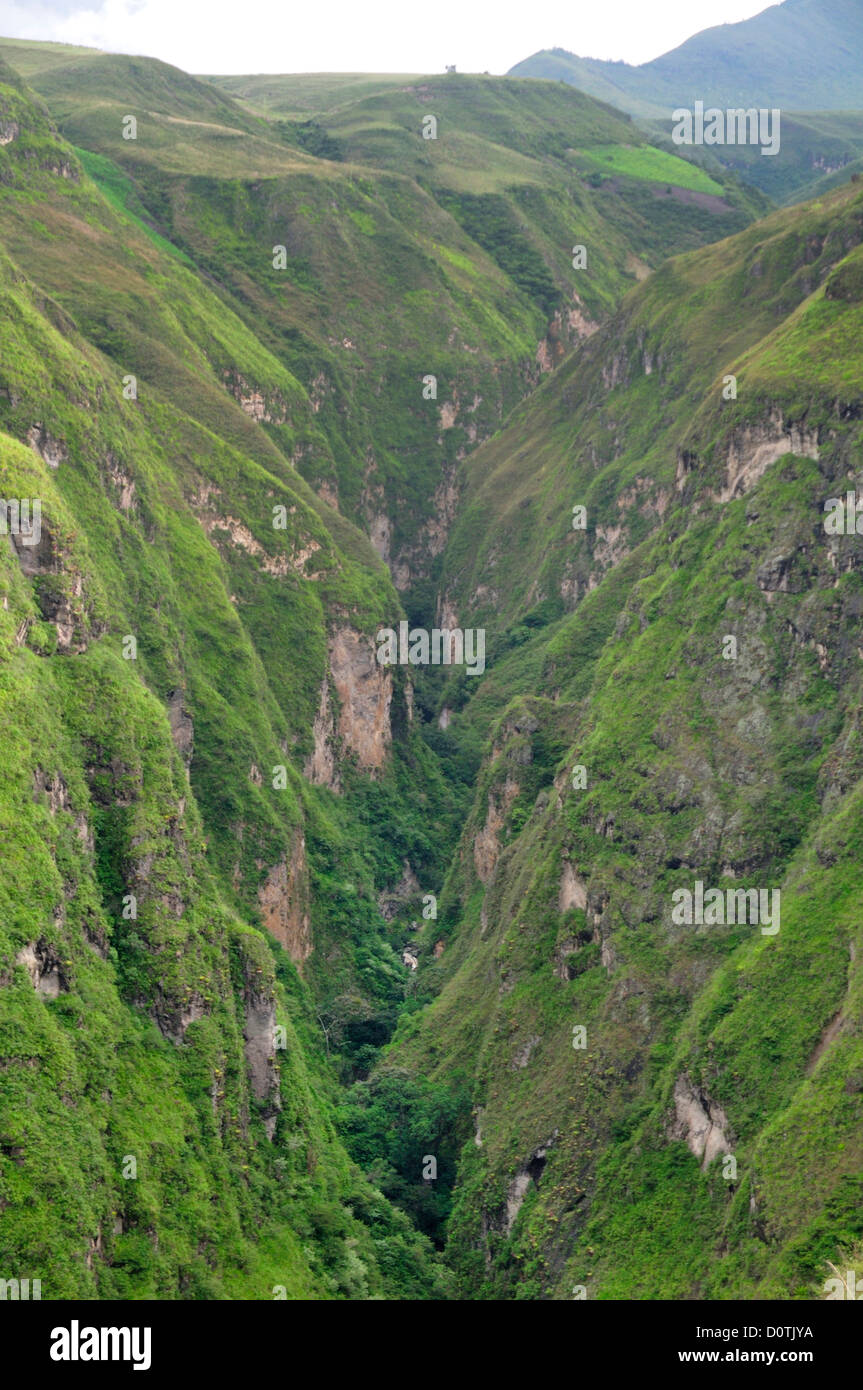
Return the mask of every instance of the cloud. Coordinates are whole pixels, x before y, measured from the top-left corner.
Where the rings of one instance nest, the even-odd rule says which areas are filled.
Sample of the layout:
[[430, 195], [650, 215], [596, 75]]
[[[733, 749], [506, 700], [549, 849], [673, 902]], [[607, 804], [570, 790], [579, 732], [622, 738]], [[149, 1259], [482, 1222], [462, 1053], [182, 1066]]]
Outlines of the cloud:
[[32, 22], [48, 23], [59, 15], [70, 15], [83, 9], [81, 0], [40, 0], [37, 5], [25, 4], [21, 5], [4, 3], [0, 4], [0, 25], [4, 25], [4, 34], [8, 15], [14, 15], [17, 23], [18, 15], [25, 16]]
[[[44, 39], [157, 57], [196, 73], [331, 71], [435, 72], [454, 62], [460, 70], [501, 72], [542, 47], [561, 46], [583, 55], [643, 62], [680, 43], [693, 32], [692, 0], [605, 0], [601, 6], [574, 6], [571, 0], [546, 0], [542, 6], [501, 8], [499, 0], [436, 0], [433, 6], [407, 0], [318, 0], [313, 4], [280, 4], [267, 0], [209, 0], [105, 0], [88, 6], [79, 0], [36, 0], [35, 5], [0, 2], [0, 31], [10, 36]], [[764, 0], [718, 0], [711, 8], [710, 23], [732, 22], [765, 8]]]

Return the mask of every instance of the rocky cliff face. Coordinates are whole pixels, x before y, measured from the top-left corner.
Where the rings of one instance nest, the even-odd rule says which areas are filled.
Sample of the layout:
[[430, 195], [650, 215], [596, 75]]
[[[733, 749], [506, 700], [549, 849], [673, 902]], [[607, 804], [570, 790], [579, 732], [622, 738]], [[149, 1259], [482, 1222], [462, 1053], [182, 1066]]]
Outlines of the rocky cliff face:
[[305, 837], [299, 828], [293, 838], [290, 857], [286, 856], [270, 870], [264, 883], [258, 891], [264, 927], [280, 942], [299, 968], [312, 952], [310, 928], [308, 874], [306, 860]]
[[343, 759], [352, 755], [359, 767], [373, 774], [384, 766], [392, 738], [390, 711], [393, 695], [393, 685], [391, 673], [377, 662], [374, 645], [370, 638], [349, 628], [339, 628], [331, 635], [328, 644], [328, 673], [321, 685], [319, 707], [314, 722], [314, 749], [305, 766], [305, 773], [313, 783], [339, 790], [339, 770]]

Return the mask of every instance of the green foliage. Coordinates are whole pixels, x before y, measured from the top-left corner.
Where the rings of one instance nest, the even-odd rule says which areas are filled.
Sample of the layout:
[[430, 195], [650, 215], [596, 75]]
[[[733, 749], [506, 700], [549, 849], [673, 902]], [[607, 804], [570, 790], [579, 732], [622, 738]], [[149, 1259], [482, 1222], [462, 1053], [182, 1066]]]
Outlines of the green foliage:
[[531, 245], [517, 221], [509, 204], [501, 197], [489, 194], [476, 196], [462, 194], [457, 198], [445, 199], [444, 203], [472, 238], [481, 246], [524, 293], [539, 305], [547, 317], [551, 316], [561, 300], [561, 295], [541, 257]]
[[338, 1113], [339, 1127], [352, 1158], [372, 1176], [383, 1192], [410, 1216], [415, 1225], [440, 1246], [456, 1178], [458, 1156], [469, 1122], [469, 1106], [465, 1092], [394, 1070], [383, 1064], [371, 1081], [358, 1083], [347, 1093]]
[[676, 186], [699, 192], [722, 196], [723, 187], [701, 169], [664, 150], [643, 146], [596, 146], [578, 160], [589, 168], [591, 163], [596, 163], [605, 171], [623, 176]]

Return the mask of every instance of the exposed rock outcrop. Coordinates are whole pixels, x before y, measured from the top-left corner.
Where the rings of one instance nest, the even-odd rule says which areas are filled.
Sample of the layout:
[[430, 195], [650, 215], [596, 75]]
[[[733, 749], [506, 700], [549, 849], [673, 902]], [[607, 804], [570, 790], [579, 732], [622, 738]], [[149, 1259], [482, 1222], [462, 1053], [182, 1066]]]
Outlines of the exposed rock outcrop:
[[[727, 445], [724, 482], [711, 493], [713, 500], [724, 503], [749, 492], [772, 464], [788, 453], [816, 460], [820, 457], [818, 429], [809, 429], [802, 423], [786, 423], [781, 410], [773, 409], [763, 423], [743, 425], [732, 432]], [[678, 452], [675, 485], [678, 492], [683, 490], [698, 467], [698, 455], [690, 449], [681, 448]]]
[[312, 952], [309, 909], [309, 895], [306, 860], [305, 839], [302, 829], [298, 827], [294, 835], [290, 857], [285, 856], [271, 869], [258, 893], [263, 922], [268, 931], [281, 943], [299, 968]]
[[284, 423], [287, 418], [286, 404], [283, 395], [278, 391], [264, 392], [249, 383], [236, 371], [226, 370], [224, 374], [225, 383], [229, 392], [240, 405], [246, 415], [259, 422], [279, 424]]
[[336, 771], [335, 756], [332, 744], [335, 730], [334, 720], [330, 703], [328, 679], [325, 675], [321, 685], [319, 706], [313, 725], [314, 748], [306, 762], [304, 769], [305, 776], [316, 785], [325, 786], [333, 790], [339, 790], [339, 781]]
[[558, 911], [563, 912], [571, 908], [586, 909], [587, 905], [587, 892], [586, 885], [578, 876], [571, 862], [567, 860], [563, 862], [558, 901]]
[[34, 773], [33, 785], [34, 799], [40, 800], [43, 796], [47, 798], [48, 809], [53, 817], [60, 811], [67, 813], [73, 817], [77, 834], [84, 848], [91, 854], [94, 849], [94, 838], [86, 815], [82, 812], [74, 812], [67, 784], [61, 774], [57, 773], [50, 775], [38, 767]]
[[503, 826], [508, 812], [519, 791], [518, 783], [508, 776], [498, 796], [493, 791], [489, 793], [487, 805], [487, 815], [485, 824], [474, 837], [473, 850], [474, 863], [478, 877], [483, 884], [488, 884], [493, 876], [500, 853], [499, 833]]
[[724, 502], [748, 492], [772, 464], [788, 452], [818, 461], [819, 455], [818, 432], [795, 424], [785, 425], [781, 412], [773, 411], [767, 424], [745, 427], [733, 436], [728, 448], [725, 484], [716, 495], [717, 501]]
[[313, 783], [339, 790], [338, 764], [345, 755], [353, 754], [362, 769], [372, 772], [382, 767], [386, 759], [392, 737], [390, 714], [393, 692], [392, 674], [377, 662], [375, 649], [371, 638], [348, 627], [335, 630], [329, 640], [329, 677], [322, 682], [319, 709], [314, 722], [314, 750], [305, 764], [305, 774]]
[[511, 1065], [511, 1070], [525, 1069], [529, 1064], [532, 1055], [536, 1047], [541, 1041], [540, 1036], [536, 1034], [531, 1034], [527, 1039], [517, 1050], [513, 1058]]
[[392, 674], [378, 664], [372, 639], [349, 628], [341, 628], [334, 633], [329, 642], [330, 668], [339, 703], [338, 733], [345, 747], [356, 756], [360, 766], [366, 769], [375, 769], [383, 766], [391, 740], [390, 711], [393, 689]]
[[194, 738], [194, 728], [193, 721], [184, 703], [184, 692], [180, 689], [176, 689], [168, 695], [167, 705], [172, 737], [174, 744], [187, 767], [191, 761]]
[[391, 889], [386, 889], [378, 895], [378, 907], [385, 920], [390, 921], [395, 917], [405, 902], [419, 895], [421, 891], [421, 886], [408, 861], [404, 860], [403, 873], [397, 885]]
[[313, 579], [318, 577], [316, 572], [307, 572], [305, 568], [307, 562], [320, 548], [319, 542], [309, 536], [304, 544], [300, 545], [289, 555], [283, 552], [273, 555], [269, 554], [242, 521], [229, 515], [218, 517], [202, 515], [198, 518], [209, 537], [213, 538], [213, 533], [227, 532], [232, 545], [254, 556], [263, 571], [273, 576], [282, 577], [290, 573], [301, 574], [304, 578]]
[[62, 548], [52, 526], [43, 515], [39, 540], [35, 545], [26, 544], [20, 535], [11, 533], [9, 538], [13, 546], [23, 575], [34, 582], [34, 593], [42, 618], [55, 627], [58, 652], [76, 654], [86, 651], [90, 633], [95, 636], [103, 629], [92, 622], [84, 592], [84, 578], [72, 555]]
[[134, 503], [136, 491], [136, 484], [131, 474], [114, 455], [109, 453], [107, 457], [107, 464], [109, 477], [118, 494], [118, 505], [122, 511], [130, 511]]
[[274, 1137], [278, 1114], [282, 1108], [279, 1090], [279, 1070], [277, 1065], [275, 1044], [276, 1026], [275, 1000], [271, 987], [261, 989], [247, 980], [244, 996], [244, 1050], [252, 1092], [258, 1101], [264, 1102], [263, 1116], [266, 1133], [271, 1141]]
[[369, 537], [372, 545], [379, 557], [385, 564], [389, 564], [392, 527], [390, 520], [385, 513], [378, 513], [369, 520]]
[[156, 1023], [164, 1037], [178, 1045], [183, 1043], [188, 1026], [206, 1016], [208, 1008], [203, 998], [197, 992], [181, 1005], [158, 990], [152, 1012]]
[[548, 1151], [553, 1147], [559, 1136], [560, 1131], [556, 1128], [550, 1137], [535, 1149], [526, 1163], [517, 1173], [508, 1186], [503, 1223], [504, 1232], [508, 1235], [512, 1230], [522, 1205], [532, 1182], [538, 1184], [542, 1176], [547, 1160]]
[[702, 1160], [702, 1169], [706, 1169], [714, 1157], [720, 1153], [732, 1153], [732, 1145], [727, 1135], [729, 1122], [723, 1110], [700, 1090], [694, 1087], [687, 1076], [682, 1075], [677, 1078], [674, 1090], [675, 1118], [668, 1130], [669, 1138], [684, 1139], [692, 1153]]
[[55, 949], [44, 941], [40, 941], [26, 944], [15, 956], [16, 964], [25, 966], [34, 988], [38, 993], [48, 998], [57, 998], [62, 991], [66, 991], [68, 987], [65, 980], [61, 961]]
[[57, 469], [68, 457], [68, 450], [66, 444], [52, 437], [42, 424], [37, 422], [27, 431], [27, 440], [30, 445], [42, 458], [47, 465], [53, 469]]

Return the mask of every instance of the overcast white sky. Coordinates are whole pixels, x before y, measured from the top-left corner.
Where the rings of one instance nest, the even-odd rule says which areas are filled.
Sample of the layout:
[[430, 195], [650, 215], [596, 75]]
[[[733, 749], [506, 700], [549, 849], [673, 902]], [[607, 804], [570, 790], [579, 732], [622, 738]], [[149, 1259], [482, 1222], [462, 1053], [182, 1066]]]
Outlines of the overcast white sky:
[[498, 0], [260, 0], [68, 0], [0, 0], [0, 35], [58, 41], [156, 57], [195, 73], [234, 73], [328, 71], [435, 72], [454, 62], [461, 71], [502, 72], [540, 48], [559, 46], [582, 55], [640, 63], [657, 56], [703, 28], [747, 18], [769, 7], [766, 0], [581, 0]]

